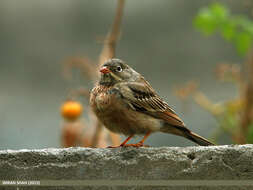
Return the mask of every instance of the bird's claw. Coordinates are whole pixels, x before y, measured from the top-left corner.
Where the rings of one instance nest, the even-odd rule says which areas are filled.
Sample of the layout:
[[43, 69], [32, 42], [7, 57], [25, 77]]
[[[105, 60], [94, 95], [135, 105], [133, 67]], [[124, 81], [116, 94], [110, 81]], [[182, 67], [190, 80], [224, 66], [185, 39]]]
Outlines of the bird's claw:
[[105, 148], [118, 148], [122, 146], [120, 145], [118, 146], [109, 146]]
[[117, 146], [109, 146], [106, 148], [112, 148], [127, 147], [151, 147], [148, 145], [144, 145], [143, 143], [139, 142], [140, 143], [132, 144], [124, 144]]
[[126, 144], [122, 146], [124, 147], [149, 147], [149, 145], [144, 145], [143, 143], [139, 142], [140, 143], [132, 144]]

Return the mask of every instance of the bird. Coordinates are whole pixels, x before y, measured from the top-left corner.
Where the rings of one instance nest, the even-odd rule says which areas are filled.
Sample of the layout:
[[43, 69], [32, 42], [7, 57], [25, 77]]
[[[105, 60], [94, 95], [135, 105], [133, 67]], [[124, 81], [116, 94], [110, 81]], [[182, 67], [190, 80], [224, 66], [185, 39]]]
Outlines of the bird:
[[[108, 60], [99, 68], [100, 74], [100, 78], [91, 91], [90, 96], [90, 106], [100, 122], [108, 129], [114, 133], [121, 134], [128, 136], [120, 145], [114, 146], [109, 146], [109, 148], [124, 147], [144, 147], [144, 142], [152, 133], [159, 132], [172, 134], [184, 137], [197, 144], [203, 146], [209, 146], [214, 144], [197, 134], [188, 129], [184, 123], [171, 107], [163, 100], [144, 77], [119, 58], [113, 58]], [[139, 136], [143, 136], [142, 140], [134, 144], [127, 144], [128, 141], [136, 135]]]

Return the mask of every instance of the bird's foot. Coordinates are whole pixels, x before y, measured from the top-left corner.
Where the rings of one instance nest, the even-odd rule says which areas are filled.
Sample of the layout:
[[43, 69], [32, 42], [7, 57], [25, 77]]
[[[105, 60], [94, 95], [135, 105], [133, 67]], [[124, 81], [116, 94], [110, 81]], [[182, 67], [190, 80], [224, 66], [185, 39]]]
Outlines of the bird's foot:
[[118, 146], [109, 146], [106, 148], [118, 148], [123, 146], [120, 145]]
[[122, 146], [124, 147], [149, 147], [149, 145], [145, 145], [141, 142], [134, 144], [126, 144]]
[[122, 144], [118, 146], [109, 146], [106, 148], [112, 148], [127, 147], [151, 147], [148, 145], [144, 145], [143, 143], [139, 142], [140, 143], [132, 144]]

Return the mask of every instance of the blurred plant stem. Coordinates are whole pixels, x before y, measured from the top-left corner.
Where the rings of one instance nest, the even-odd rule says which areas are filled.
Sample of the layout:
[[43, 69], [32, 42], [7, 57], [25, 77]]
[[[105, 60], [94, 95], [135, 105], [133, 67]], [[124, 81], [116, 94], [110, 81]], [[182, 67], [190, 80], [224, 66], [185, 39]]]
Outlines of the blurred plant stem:
[[253, 52], [251, 52], [248, 59], [247, 63], [245, 66], [247, 73], [245, 81], [245, 89], [242, 95], [243, 96], [242, 99], [244, 100], [243, 105], [242, 113], [240, 123], [240, 135], [238, 135], [238, 139], [235, 140], [242, 144], [243, 144], [247, 142], [247, 135], [249, 131], [249, 126], [251, 126], [253, 122]]
[[105, 61], [111, 58], [115, 57], [116, 51], [116, 46], [118, 39], [120, 35], [120, 27], [122, 22], [123, 12], [125, 1], [126, 0], [118, 0], [117, 3], [116, 13], [115, 16], [111, 30], [109, 31], [105, 40], [104, 41], [104, 45], [101, 53], [99, 57], [99, 62], [98, 66], [100, 67]]
[[[115, 57], [115, 54], [117, 42], [120, 35], [120, 27], [122, 22], [123, 12], [125, 0], [118, 0], [117, 3], [116, 11], [111, 29], [108, 33], [103, 43], [104, 44], [101, 52], [96, 63], [87, 58], [73, 58], [65, 62], [64, 73], [66, 77], [70, 78], [71, 74], [70, 69], [74, 67], [78, 68], [88, 80], [92, 81], [95, 85], [99, 78], [99, 73], [98, 71], [100, 66], [107, 60], [111, 58]], [[120, 139], [119, 135], [117, 135], [102, 128], [102, 125], [97, 119], [91, 111], [89, 112], [92, 125], [94, 125], [95, 131], [91, 139], [89, 146], [93, 147], [97, 147], [105, 144], [99, 142], [107, 142], [106, 140], [109, 133], [112, 144], [116, 146], [116, 145], [120, 144]], [[89, 100], [89, 90], [83, 87], [80, 90], [71, 92], [70, 94], [72, 97], [82, 96]]]
[[[98, 68], [102, 65], [103, 65], [105, 61], [111, 58], [115, 57], [116, 51], [116, 44], [120, 34], [120, 27], [122, 22], [124, 3], [125, 5], [125, 0], [118, 0], [117, 3], [116, 13], [114, 19], [113, 24], [111, 30], [107, 35], [106, 39], [105, 39], [103, 48], [101, 53], [99, 57], [98, 64]], [[103, 130], [100, 128], [102, 128], [102, 124], [97, 120], [95, 125], [96, 127], [96, 131], [93, 140], [91, 144], [95, 146], [96, 146], [98, 139], [97, 137], [99, 137]], [[120, 144], [120, 139], [119, 135], [109, 132], [113, 145], [117, 145]], [[107, 131], [109, 130], [105, 130], [105, 134]], [[100, 74], [97, 71], [98, 75]], [[98, 71], [98, 69], [95, 70]]]

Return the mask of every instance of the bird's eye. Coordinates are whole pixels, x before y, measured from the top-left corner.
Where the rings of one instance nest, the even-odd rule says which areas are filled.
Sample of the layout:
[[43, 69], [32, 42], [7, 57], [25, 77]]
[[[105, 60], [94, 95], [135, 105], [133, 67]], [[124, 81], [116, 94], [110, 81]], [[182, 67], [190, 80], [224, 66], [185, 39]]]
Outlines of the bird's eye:
[[116, 70], [119, 72], [123, 71], [122, 70], [122, 67], [121, 66], [117, 66]]

